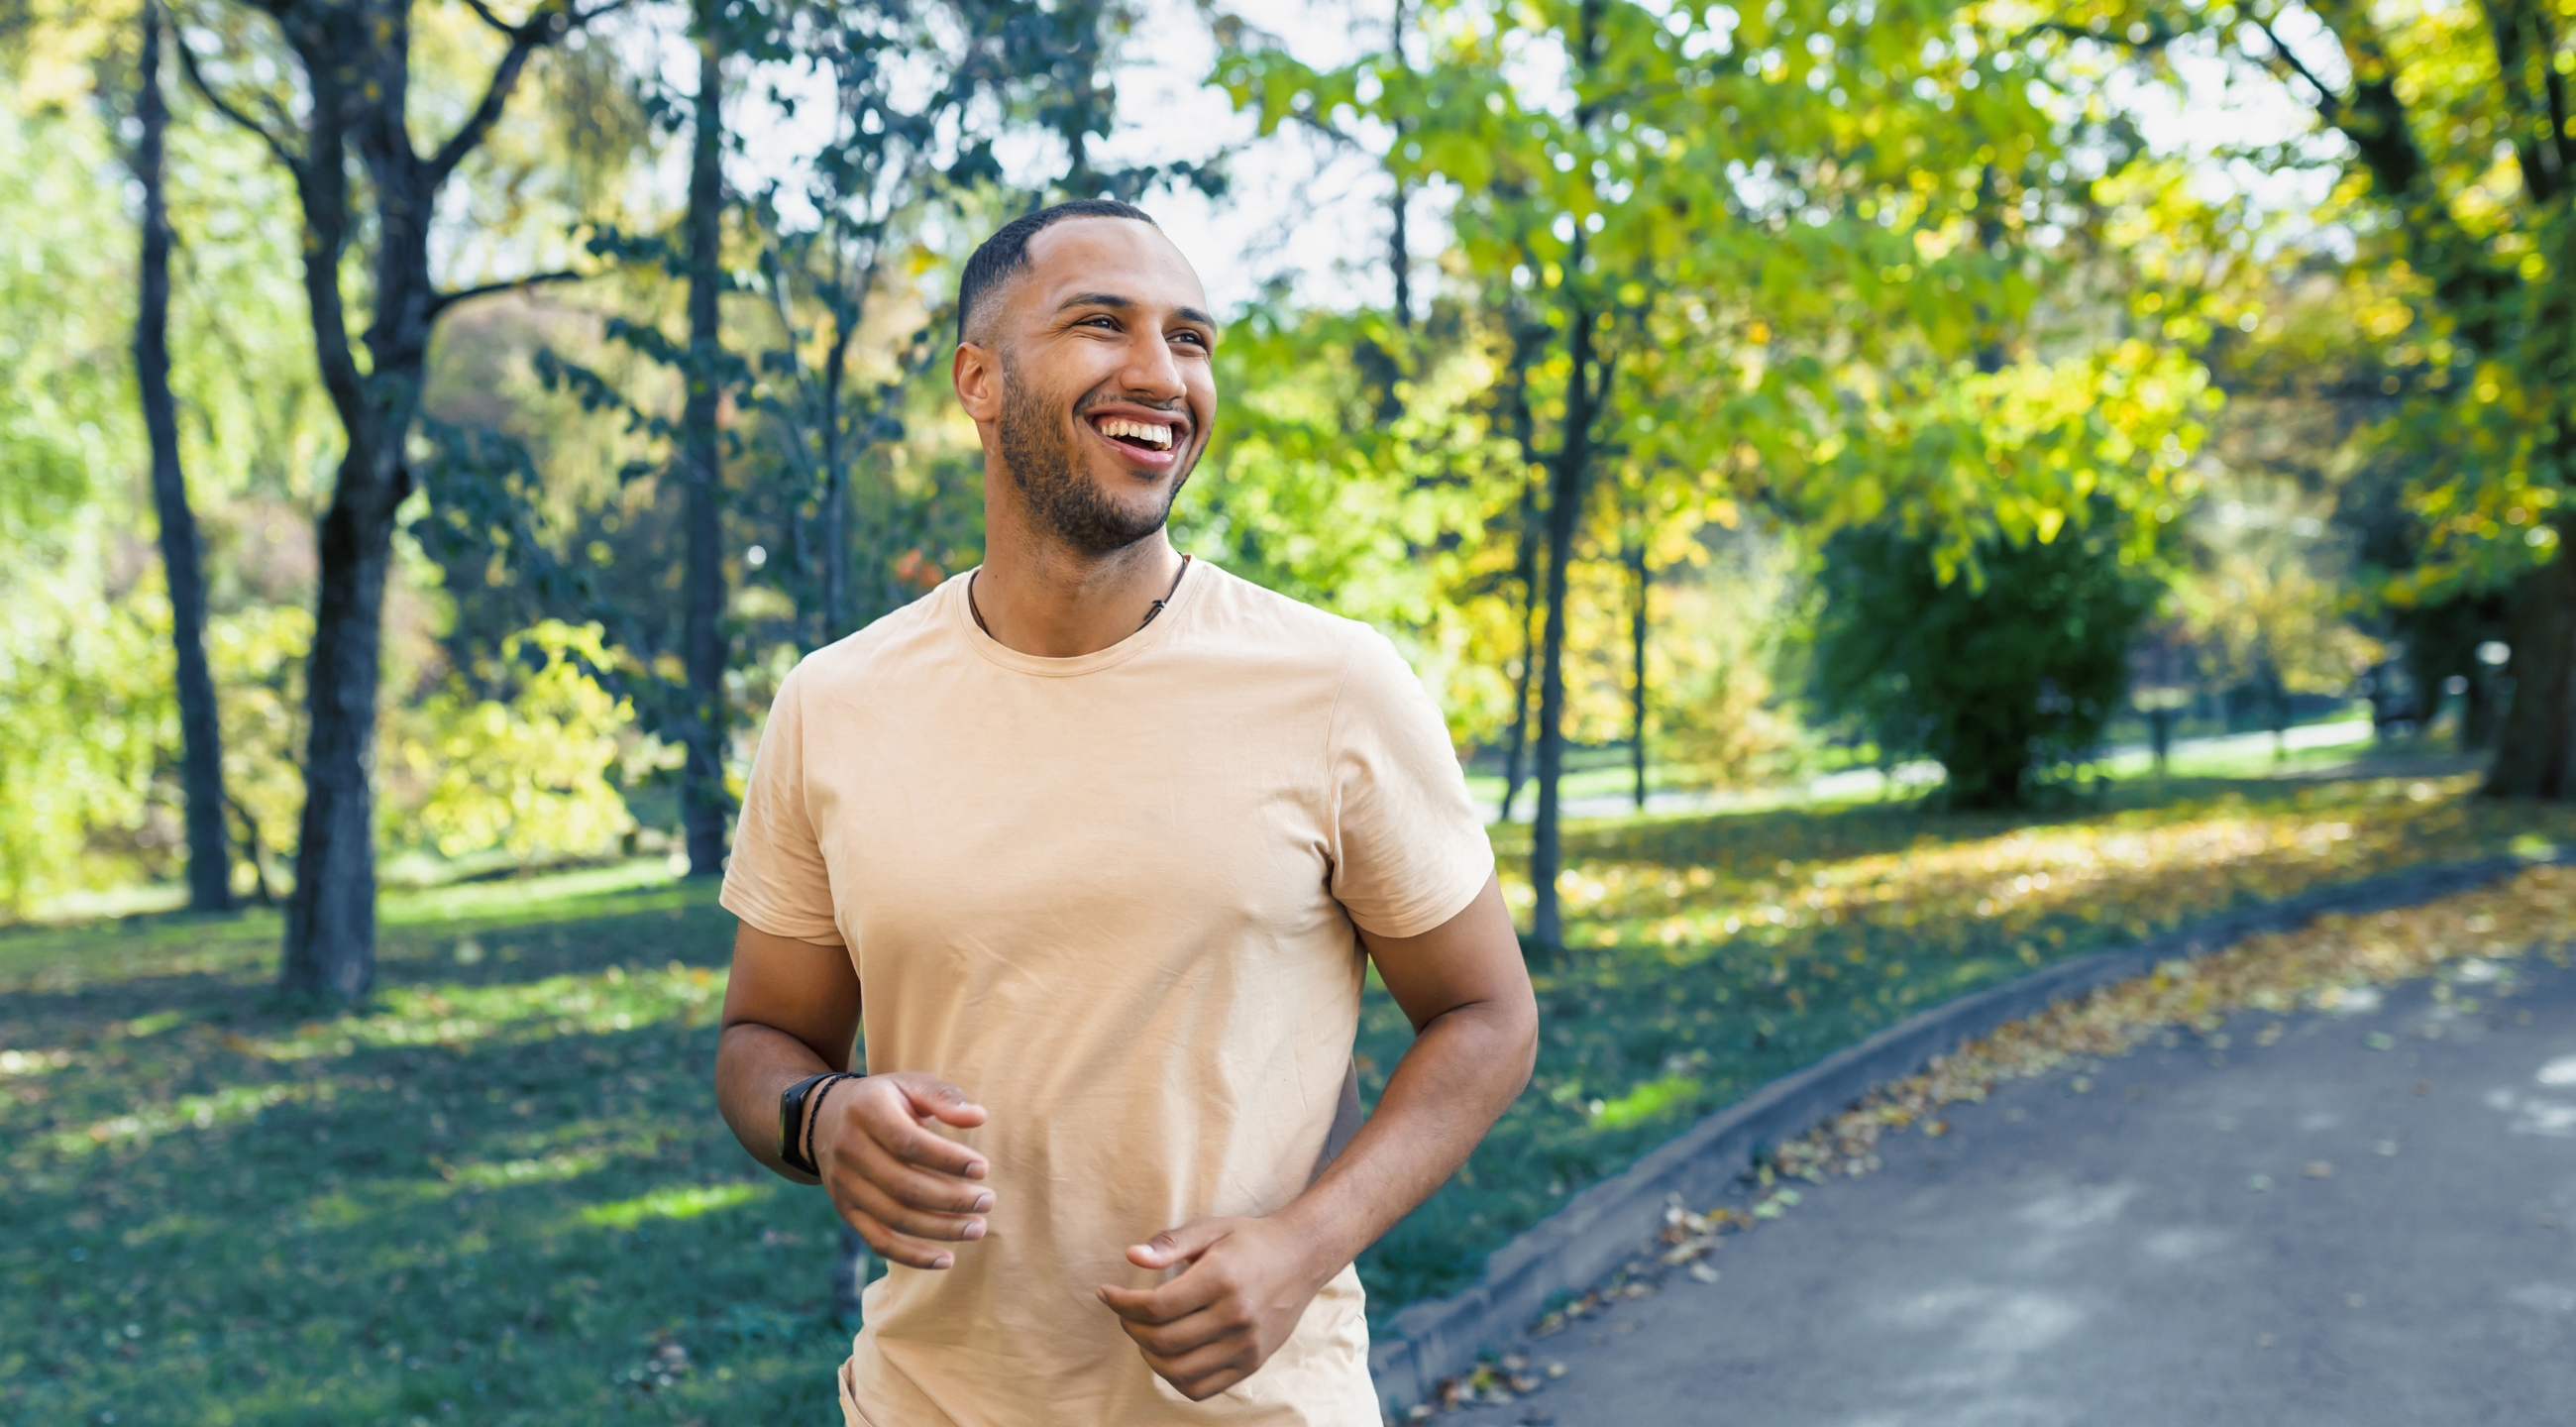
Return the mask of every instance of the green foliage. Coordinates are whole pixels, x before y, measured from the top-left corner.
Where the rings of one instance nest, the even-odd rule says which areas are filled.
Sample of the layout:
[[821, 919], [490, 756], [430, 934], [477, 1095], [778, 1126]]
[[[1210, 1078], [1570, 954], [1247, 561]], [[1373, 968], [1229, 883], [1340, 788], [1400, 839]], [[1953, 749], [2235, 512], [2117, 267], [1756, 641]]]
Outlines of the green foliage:
[[[169, 688], [168, 616], [165, 602], [131, 599], [101, 606], [98, 569], [84, 560], [64, 569], [20, 566], [0, 604], [0, 765], [0, 913], [23, 914], [38, 897], [167, 867], [140, 865], [131, 854], [156, 809], [154, 773], [177, 734], [175, 699]], [[0, 559], [14, 560], [25, 551], [0, 551]]]
[[599, 626], [547, 621], [509, 638], [473, 683], [510, 690], [507, 698], [482, 697], [463, 677], [451, 676], [398, 725], [388, 758], [424, 786], [415, 814], [424, 840], [449, 857], [498, 847], [519, 858], [597, 852], [634, 827], [614, 777], [623, 761], [619, 734], [634, 722], [630, 703], [604, 690], [595, 674], [612, 663]]
[[[2308, 234], [2336, 234], [2329, 243], [2301, 236], [2300, 255], [2347, 278], [2360, 337], [2356, 375], [2397, 399], [2359, 444], [2363, 452], [2401, 454], [2412, 468], [2410, 502], [2422, 522], [2420, 559], [2393, 573], [2386, 592], [2400, 604], [2437, 602], [2464, 588], [2495, 588], [2554, 556], [2567, 534], [2576, 445], [2576, 189], [2576, 131], [2568, 128], [2566, 77], [2576, 66], [2576, 8], [2561, 0], [2467, 6], [2258, 3], [2206, 6], [2158, 0], [2082, 0], [2058, 7], [2035, 45], [2044, 52], [2089, 53], [2102, 68], [2130, 67], [2183, 89], [2193, 77], [2176, 53], [2210, 54], [2241, 75], [2268, 74], [2332, 142], [2219, 148], [2214, 158], [2250, 160], [2268, 169], [2321, 168], [2337, 180], [2318, 211], [2297, 216]], [[2136, 48], [2115, 52], [2087, 36], [2126, 38]]]
[[176, 733], [174, 697], [167, 688], [166, 606], [133, 596], [133, 578], [118, 579], [116, 530], [101, 503], [118, 446], [138, 438], [119, 304], [60, 300], [65, 293], [95, 293], [120, 284], [124, 266], [96, 240], [121, 222], [119, 207], [92, 177], [109, 160], [103, 134], [79, 112], [26, 115], [0, 103], [0, 311], [0, 466], [0, 613], [0, 853], [0, 914], [24, 913], [33, 899], [138, 868], [96, 841], [132, 847], [151, 816], [157, 750]]
[[1949, 772], [1944, 797], [1955, 808], [2019, 807], [2053, 766], [2089, 756], [2125, 690], [2128, 642], [2158, 596], [2157, 582], [2128, 562], [2101, 525], [2022, 544], [1996, 542], [1975, 552], [1982, 580], [1942, 580], [1933, 542], [1884, 525], [1842, 532], [1825, 546], [1814, 654], [1816, 694], [1828, 715], [1850, 720], [1888, 756], [1931, 756]]

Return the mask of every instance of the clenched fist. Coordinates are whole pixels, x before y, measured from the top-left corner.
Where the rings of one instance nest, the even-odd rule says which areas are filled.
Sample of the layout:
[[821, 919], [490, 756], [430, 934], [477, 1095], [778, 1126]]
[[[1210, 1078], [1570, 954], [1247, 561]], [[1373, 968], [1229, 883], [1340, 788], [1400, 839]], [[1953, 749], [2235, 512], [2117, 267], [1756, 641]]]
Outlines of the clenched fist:
[[1289, 1337], [1308, 1305], [1341, 1266], [1318, 1264], [1311, 1240], [1276, 1220], [1261, 1218], [1202, 1218], [1161, 1233], [1126, 1251], [1130, 1261], [1143, 1268], [1166, 1269], [1186, 1263], [1184, 1271], [1152, 1290], [1100, 1287], [1098, 1297], [1115, 1312], [1153, 1370], [1191, 1400], [1203, 1401], [1250, 1377]]
[[982, 1181], [990, 1166], [982, 1155], [931, 1130], [934, 1123], [967, 1128], [983, 1125], [988, 1116], [956, 1087], [924, 1073], [893, 1072], [834, 1084], [812, 1123], [814, 1154], [823, 1186], [836, 1209], [874, 1251], [889, 1261], [923, 1269], [949, 1269], [955, 1260], [943, 1244], [981, 1239], [996, 1196]]

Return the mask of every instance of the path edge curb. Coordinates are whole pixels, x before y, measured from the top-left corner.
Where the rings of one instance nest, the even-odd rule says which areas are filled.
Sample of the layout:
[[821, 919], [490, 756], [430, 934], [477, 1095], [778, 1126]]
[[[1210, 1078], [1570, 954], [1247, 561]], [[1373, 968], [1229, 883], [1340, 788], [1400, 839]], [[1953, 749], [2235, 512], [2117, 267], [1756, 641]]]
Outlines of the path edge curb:
[[1432, 1397], [1442, 1382], [1472, 1370], [1481, 1352], [1519, 1333], [1543, 1314], [1550, 1299], [1597, 1284], [1642, 1250], [1660, 1229], [1669, 1195], [1704, 1205], [1737, 1178], [1756, 1147], [1801, 1135], [1878, 1086], [1920, 1071], [1933, 1058], [2056, 1003], [2150, 973], [2160, 962], [2204, 956], [2256, 935], [2293, 930], [2321, 916], [2366, 914], [2413, 905], [2494, 883], [2529, 867], [2567, 859], [2555, 850], [2541, 857], [2512, 854], [2426, 865], [2321, 888], [2225, 914], [2136, 943], [2107, 948], [1925, 1010], [1807, 1067], [1771, 1081], [1736, 1103], [1703, 1118], [1620, 1173], [1584, 1189], [1554, 1213], [1490, 1253], [1481, 1280], [1455, 1296], [1408, 1305], [1388, 1320], [1386, 1336], [1372, 1343], [1369, 1364], [1382, 1412], [1395, 1416]]

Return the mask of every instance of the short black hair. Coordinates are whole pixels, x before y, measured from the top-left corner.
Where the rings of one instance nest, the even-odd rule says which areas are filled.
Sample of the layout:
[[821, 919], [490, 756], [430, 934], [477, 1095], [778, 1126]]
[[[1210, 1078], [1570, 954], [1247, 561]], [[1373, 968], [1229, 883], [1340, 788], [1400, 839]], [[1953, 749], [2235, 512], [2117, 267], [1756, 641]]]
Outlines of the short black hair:
[[971, 255], [961, 273], [957, 305], [957, 340], [964, 343], [972, 314], [981, 299], [1027, 265], [1026, 247], [1036, 234], [1058, 222], [1080, 218], [1112, 218], [1136, 221], [1160, 228], [1148, 213], [1132, 205], [1111, 199], [1079, 199], [1051, 205], [1011, 220], [986, 239]]

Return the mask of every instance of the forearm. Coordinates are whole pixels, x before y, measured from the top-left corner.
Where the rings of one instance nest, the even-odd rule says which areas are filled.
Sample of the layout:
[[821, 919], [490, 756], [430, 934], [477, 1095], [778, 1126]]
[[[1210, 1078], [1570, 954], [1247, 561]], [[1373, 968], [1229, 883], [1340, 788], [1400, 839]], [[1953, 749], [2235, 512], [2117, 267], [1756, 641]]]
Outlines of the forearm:
[[814, 1176], [787, 1168], [778, 1154], [778, 1107], [780, 1094], [797, 1081], [822, 1072], [848, 1069], [847, 1054], [834, 1064], [797, 1037], [761, 1023], [738, 1023], [725, 1028], [720, 1039], [715, 1078], [719, 1110], [739, 1141], [754, 1158], [783, 1176], [801, 1183], [817, 1183]]
[[1282, 1213], [1318, 1251], [1318, 1273], [1337, 1272], [1449, 1179], [1527, 1083], [1535, 1060], [1536, 1022], [1526, 1001], [1460, 1005], [1426, 1023], [1396, 1067], [1367, 1124], [1313, 1185]]

